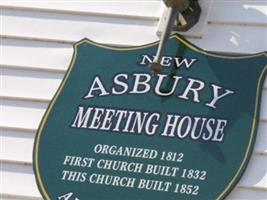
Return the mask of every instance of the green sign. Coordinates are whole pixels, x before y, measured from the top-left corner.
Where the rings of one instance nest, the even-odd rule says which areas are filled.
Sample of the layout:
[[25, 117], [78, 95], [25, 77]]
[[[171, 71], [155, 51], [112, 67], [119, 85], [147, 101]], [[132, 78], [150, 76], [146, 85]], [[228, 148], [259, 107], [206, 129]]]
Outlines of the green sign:
[[230, 56], [214, 54], [201, 50], [176, 34], [167, 42], [166, 53], [161, 62], [165, 69], [159, 74], [151, 74], [149, 67], [157, 48], [157, 43], [137, 47], [123, 48], [105, 46], [85, 39], [75, 44], [72, 62], [56, 94], [45, 113], [37, 134], [34, 147], [34, 169], [39, 189], [44, 199], [59, 200], [213, 200], [224, 199], [238, 182], [248, 163], [256, 137], [262, 88], [267, 69], [267, 59], [265, 53], [248, 56]]

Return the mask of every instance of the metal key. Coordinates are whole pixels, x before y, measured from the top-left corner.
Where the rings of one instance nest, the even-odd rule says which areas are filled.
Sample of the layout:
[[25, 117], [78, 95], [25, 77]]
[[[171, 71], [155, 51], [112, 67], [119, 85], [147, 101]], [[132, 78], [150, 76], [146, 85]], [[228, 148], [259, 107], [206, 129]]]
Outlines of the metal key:
[[161, 72], [163, 67], [162, 67], [160, 63], [163, 55], [165, 46], [167, 41], [168, 41], [170, 35], [173, 28], [173, 26], [179, 13], [183, 12], [184, 11], [189, 7], [190, 3], [190, 1], [188, 0], [164, 0], [164, 2], [166, 5], [170, 10], [168, 13], [166, 21], [167, 21], [166, 26], [161, 36], [160, 41], [156, 55], [153, 61], [150, 66], [151, 69], [153, 74], [155, 74]]

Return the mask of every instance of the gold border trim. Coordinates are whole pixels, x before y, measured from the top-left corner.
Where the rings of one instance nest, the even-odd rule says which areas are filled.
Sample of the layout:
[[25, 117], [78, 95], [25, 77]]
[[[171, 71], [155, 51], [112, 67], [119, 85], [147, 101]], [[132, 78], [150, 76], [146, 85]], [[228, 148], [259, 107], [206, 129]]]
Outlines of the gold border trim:
[[[77, 49], [80, 44], [87, 43], [100, 48], [117, 51], [129, 51], [142, 49], [150, 47], [157, 45], [159, 41], [144, 45], [140, 46], [132, 47], [116, 47], [100, 44], [86, 38], [74, 44], [74, 51], [70, 65], [56, 93], [48, 107], [43, 118], [42, 119], [38, 129], [34, 144], [33, 158], [34, 162], [34, 166], [33, 166], [36, 177], [36, 180], [39, 187], [40, 191], [47, 200], [51, 200], [46, 190], [41, 177], [39, 168], [39, 150], [40, 140], [44, 126], [49, 116], [50, 112], [53, 107], [67, 80], [73, 68], [78, 53]], [[256, 102], [254, 111], [253, 120], [252, 126], [250, 134], [250, 138], [248, 143], [248, 147], [245, 153], [245, 155], [240, 167], [235, 175], [223, 192], [215, 200], [222, 200], [231, 190], [236, 184], [240, 177], [244, 171], [249, 158], [248, 157], [251, 153], [256, 133], [256, 129], [257, 119], [259, 112], [259, 104], [260, 90], [264, 76], [267, 70], [267, 64], [263, 70], [258, 80], [257, 87], [255, 102]], [[208, 56], [227, 59], [237, 59], [252, 58], [260, 56], [267, 56], [267, 52], [243, 56], [230, 56], [215, 54], [204, 50], [200, 48], [195, 46], [177, 34], [170, 36], [170, 39], [176, 39], [184, 45], [194, 51], [202, 54]]]

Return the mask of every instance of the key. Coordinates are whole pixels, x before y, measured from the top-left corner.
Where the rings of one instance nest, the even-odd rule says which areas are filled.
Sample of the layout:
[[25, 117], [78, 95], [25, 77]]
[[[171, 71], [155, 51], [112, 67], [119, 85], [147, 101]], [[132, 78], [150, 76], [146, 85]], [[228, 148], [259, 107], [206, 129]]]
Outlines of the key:
[[151, 71], [152, 69], [152, 74], [155, 74], [161, 72], [163, 67], [160, 64], [161, 59], [163, 55], [163, 51], [165, 47], [166, 43], [167, 42], [172, 30], [172, 28], [176, 18], [176, 15], [178, 11], [177, 7], [170, 7], [170, 12], [168, 13], [166, 26], [161, 36], [157, 52], [155, 57], [151, 65], [150, 64]]
[[[150, 66], [151, 70], [152, 70], [152, 74], [160, 73], [161, 72], [163, 68], [160, 64], [164, 51], [166, 43], [168, 40], [172, 30], [173, 30], [174, 24], [176, 20], [177, 16], [179, 16], [178, 22], [180, 23], [179, 26], [176, 25], [176, 28], [180, 28], [181, 30], [184, 26], [185, 28], [183, 29], [187, 30], [193, 26], [198, 20], [193, 21], [192, 23], [190, 20], [188, 24], [182, 14], [188, 13], [187, 10], [190, 9], [192, 10], [192, 5], [197, 6], [198, 4], [197, 0], [163, 0], [166, 5], [169, 9], [169, 10], [166, 21], [167, 22], [163, 32], [161, 36], [159, 44], [156, 55], [153, 61]], [[196, 10], [199, 11], [196, 15], [199, 19], [200, 13], [202, 11]], [[187, 19], [188, 21], [188, 17], [186, 14]], [[192, 15], [193, 12], [189, 14]]]

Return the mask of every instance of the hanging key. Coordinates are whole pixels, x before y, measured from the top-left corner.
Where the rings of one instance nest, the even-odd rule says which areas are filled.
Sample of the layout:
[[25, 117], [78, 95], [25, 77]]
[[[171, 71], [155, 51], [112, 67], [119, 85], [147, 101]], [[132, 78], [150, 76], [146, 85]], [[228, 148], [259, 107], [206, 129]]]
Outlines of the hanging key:
[[[176, 25], [176, 27], [180, 28], [184, 26], [185, 26], [187, 30], [189, 26], [190, 28], [199, 20], [191, 20], [195, 23], [190, 22], [190, 23], [187, 22], [188, 18], [183, 17], [182, 13], [188, 13], [188, 9], [192, 10], [193, 4], [196, 7], [198, 4], [197, 0], [163, 0], [169, 10], [166, 19], [166, 24], [164, 28], [163, 32], [161, 36], [157, 52], [155, 57], [153, 61], [150, 66], [151, 69], [153, 74], [161, 72], [163, 68], [160, 64], [164, 51], [165, 46], [174, 27], [175, 23], [176, 20], [177, 22], [178, 20], [179, 26]], [[191, 12], [191, 14], [187, 16], [193, 15], [192, 14], [196, 12]]]

